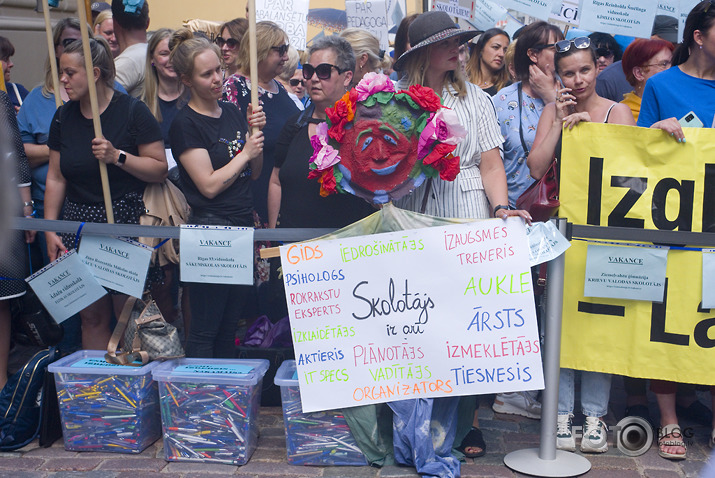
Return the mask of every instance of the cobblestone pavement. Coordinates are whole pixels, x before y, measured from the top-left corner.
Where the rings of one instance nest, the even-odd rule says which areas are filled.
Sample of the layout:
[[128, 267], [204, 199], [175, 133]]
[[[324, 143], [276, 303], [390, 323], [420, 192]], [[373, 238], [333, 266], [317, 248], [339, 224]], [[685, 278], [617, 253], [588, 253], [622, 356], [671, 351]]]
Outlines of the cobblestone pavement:
[[[0, 477], [24, 478], [53, 477], [139, 478], [156, 476], [187, 477], [209, 477], [232, 476], [248, 478], [271, 477], [346, 477], [355, 478], [418, 477], [414, 468], [390, 466], [380, 469], [369, 467], [309, 467], [288, 465], [286, 457], [282, 411], [280, 407], [262, 407], [260, 413], [260, 436], [257, 450], [246, 465], [238, 467], [229, 465], [173, 462], [164, 461], [163, 445], [161, 439], [138, 455], [65, 451], [61, 439], [49, 448], [39, 448], [37, 441], [16, 452], [0, 453]], [[592, 470], [585, 475], [590, 478], [613, 477], [633, 478], [646, 477], [651, 478], [698, 477], [710, 454], [708, 446], [709, 428], [682, 421], [681, 426], [694, 432], [693, 438], [688, 438], [688, 459], [681, 462], [672, 462], [659, 457], [655, 445], [644, 455], [637, 457], [628, 457], [619, 452], [613, 443], [613, 435], [609, 433], [610, 450], [602, 455], [586, 455], [592, 465]], [[480, 409], [480, 424], [489, 449], [486, 456], [463, 463], [461, 470], [463, 477], [510, 477], [525, 476], [510, 470], [503, 463], [504, 455], [515, 450], [538, 447], [540, 426], [538, 421], [519, 417], [494, 414], [489, 405], [492, 401], [486, 398]], [[622, 416], [622, 388], [620, 379], [614, 379], [611, 406], [612, 410], [606, 418], [608, 425], [614, 425]], [[709, 394], [699, 393], [701, 401], [709, 404]], [[657, 408], [652, 399], [651, 414], [656, 417]]]

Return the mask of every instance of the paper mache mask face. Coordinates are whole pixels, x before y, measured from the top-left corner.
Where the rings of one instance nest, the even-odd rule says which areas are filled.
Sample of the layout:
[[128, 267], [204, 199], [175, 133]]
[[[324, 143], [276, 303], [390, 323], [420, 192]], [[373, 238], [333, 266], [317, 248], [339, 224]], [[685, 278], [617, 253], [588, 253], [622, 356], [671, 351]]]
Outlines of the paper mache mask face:
[[455, 113], [441, 106], [439, 98], [432, 89], [413, 84], [408, 90], [396, 92], [393, 83], [387, 76], [368, 72], [357, 86], [345, 94], [333, 107], [326, 110], [328, 121], [317, 126], [317, 134], [310, 139], [315, 152], [310, 161], [309, 179], [317, 178], [321, 185], [320, 195], [324, 197], [339, 192], [353, 194], [375, 204], [383, 204], [403, 197], [422, 184], [427, 177], [438, 177], [450, 181], [454, 180], [459, 172], [459, 158], [452, 155], [456, 146], [466, 135], [466, 130], [461, 126]]

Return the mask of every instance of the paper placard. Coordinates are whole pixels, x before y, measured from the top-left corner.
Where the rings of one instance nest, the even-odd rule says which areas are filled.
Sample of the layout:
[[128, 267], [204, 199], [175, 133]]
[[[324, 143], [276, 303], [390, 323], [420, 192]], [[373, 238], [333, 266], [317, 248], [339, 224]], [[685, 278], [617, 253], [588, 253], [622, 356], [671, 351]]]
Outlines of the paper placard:
[[608, 33], [613, 35], [617, 34], [642, 38], [650, 38], [658, 4], [652, 0], [583, 0], [580, 12], [580, 28], [591, 31]]
[[659, 302], [663, 301], [668, 248], [660, 248], [596, 245], [590, 244], [587, 251], [584, 291], [584, 297], [594, 297], [624, 299]]
[[671, 17], [678, 18], [680, 12], [678, 2], [673, 2], [673, 0], [659, 0], [658, 2], [656, 15], [666, 15]]
[[188, 375], [201, 374], [224, 375], [244, 375], [249, 373], [255, 368], [247, 365], [235, 364], [216, 365], [208, 364], [194, 364], [192, 365], [181, 365], [172, 370], [172, 374]]
[[529, 253], [530, 265], [533, 266], [552, 260], [564, 253], [571, 245], [569, 241], [565, 238], [551, 221], [545, 222], [535, 222], [526, 229], [530, 248]]
[[86, 358], [74, 363], [69, 367], [78, 368], [117, 368], [117, 367], [126, 369], [127, 365], [123, 365], [110, 363], [105, 360], [101, 358]]
[[715, 249], [703, 249], [702, 254], [702, 305], [702, 309], [715, 309]]
[[92, 304], [107, 293], [94, 277], [89, 267], [83, 262], [74, 249], [73, 249], [31, 276], [25, 279], [55, 321], [60, 323]]
[[553, 9], [553, 5], [557, 0], [500, 0], [499, 4], [505, 8], [515, 10], [524, 14], [544, 20], [548, 20], [549, 17]]
[[78, 254], [86, 265], [90, 268], [95, 278], [102, 286], [131, 296], [141, 298], [143, 293], [147, 274], [153, 250], [149, 247], [135, 241], [104, 236], [94, 236], [84, 234], [82, 240]]
[[185, 282], [199, 282], [208, 283], [249, 285], [253, 284], [253, 228], [222, 226], [182, 225], [180, 229], [181, 258], [180, 271], [181, 280]]
[[551, 13], [550, 19], [560, 21], [575, 26], [579, 25], [579, 0], [565, 0], [559, 1], [557, 0], [554, 4], [554, 8]]
[[487, 220], [466, 224], [435, 227], [281, 246], [281, 257], [303, 409], [307, 412], [400, 400], [540, 389], [544, 386], [525, 229], [521, 218]]
[[272, 21], [279, 25], [282, 30], [288, 35], [289, 43], [297, 50], [301, 51], [306, 50], [307, 34], [307, 18], [309, 10], [309, 0], [255, 0], [257, 21]]
[[490, 0], [474, 0], [474, 4], [473, 17], [470, 21], [477, 29], [486, 31], [487, 30], [494, 27], [497, 23], [506, 19], [508, 14], [507, 9]]
[[387, 6], [385, 0], [360, 0], [354, 1], [350, 0], [346, 0], [345, 5], [347, 20], [347, 27], [351, 27], [360, 28], [370, 32], [378, 38], [381, 49], [386, 51], [389, 48]]
[[400, 24], [402, 20], [406, 15], [406, 0], [387, 0], [387, 7], [388, 25], [389, 29], [396, 28]]
[[682, 42], [686, 20], [690, 12], [694, 7], [700, 3], [700, 0], [679, 0], [678, 4], [679, 8], [679, 15], [678, 42]]
[[432, 10], [438, 10], [443, 11], [454, 17], [462, 18], [466, 20], [473, 21], [474, 15], [475, 1], [469, 0], [450, 0], [442, 1], [432, 0]]

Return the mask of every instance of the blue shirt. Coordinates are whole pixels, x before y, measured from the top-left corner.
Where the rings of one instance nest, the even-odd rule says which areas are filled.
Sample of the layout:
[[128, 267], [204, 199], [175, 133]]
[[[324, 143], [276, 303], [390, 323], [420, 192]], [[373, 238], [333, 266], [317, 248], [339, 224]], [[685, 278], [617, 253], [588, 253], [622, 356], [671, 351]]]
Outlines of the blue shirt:
[[524, 141], [528, 149], [532, 148], [535, 137], [538, 122], [545, 105], [542, 99], [531, 97], [522, 91], [522, 98], [521, 115], [519, 115], [518, 90], [520, 82], [508, 86], [499, 91], [493, 98], [502, 134], [504, 138], [503, 149], [503, 159], [507, 180], [509, 204], [515, 207], [517, 198], [534, 182], [526, 161], [526, 153], [522, 145], [519, 132], [521, 124]]
[[647, 81], [642, 98], [641, 108], [637, 124], [639, 126], [648, 127], [661, 120], [673, 117], [680, 119], [692, 110], [706, 127], [711, 127], [713, 123], [713, 116], [715, 112], [715, 80], [704, 80], [683, 73], [680, 68], [676, 66], [655, 75]]
[[[48, 98], [42, 94], [42, 86], [38, 86], [31, 91], [25, 99], [17, 117], [19, 127], [23, 143], [43, 145], [47, 143], [51, 122], [56, 110], [55, 99], [52, 93]], [[32, 169], [32, 181], [31, 192], [33, 201], [44, 201], [45, 184], [48, 168], [48, 162]]]

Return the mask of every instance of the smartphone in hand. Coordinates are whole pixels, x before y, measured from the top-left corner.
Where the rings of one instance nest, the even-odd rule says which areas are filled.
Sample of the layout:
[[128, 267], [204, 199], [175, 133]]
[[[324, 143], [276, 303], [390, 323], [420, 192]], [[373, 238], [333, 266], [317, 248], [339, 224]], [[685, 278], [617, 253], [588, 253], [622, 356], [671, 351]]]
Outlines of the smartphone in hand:
[[682, 127], [701, 128], [705, 125], [702, 122], [693, 111], [691, 111], [678, 120], [681, 126]]

